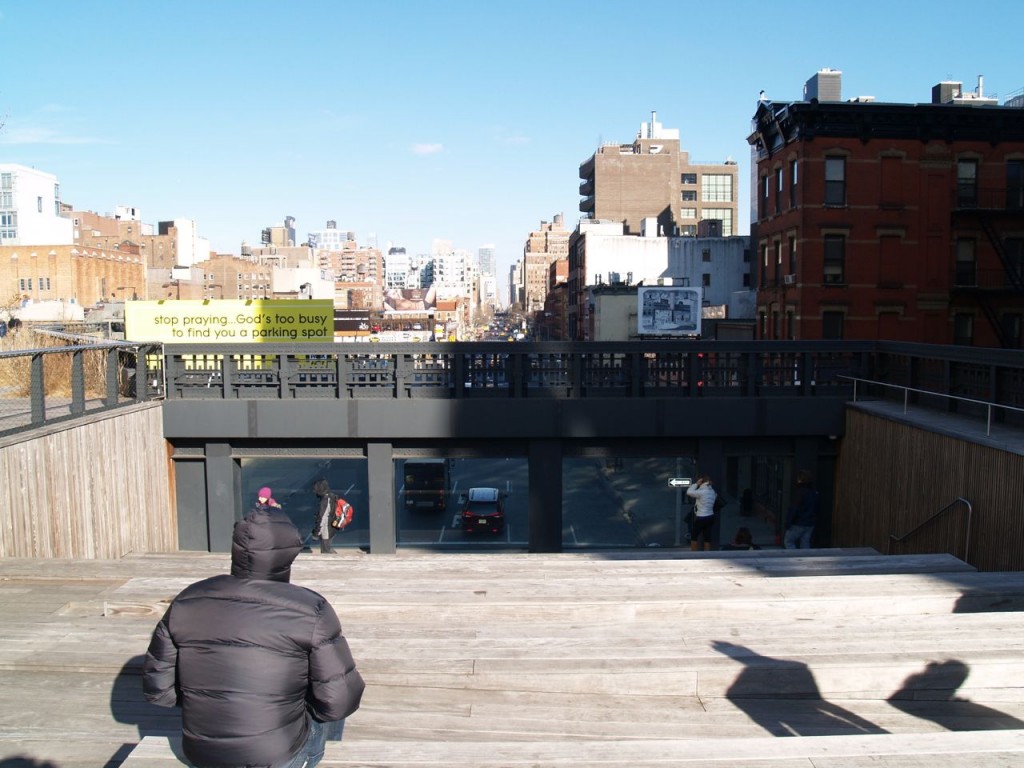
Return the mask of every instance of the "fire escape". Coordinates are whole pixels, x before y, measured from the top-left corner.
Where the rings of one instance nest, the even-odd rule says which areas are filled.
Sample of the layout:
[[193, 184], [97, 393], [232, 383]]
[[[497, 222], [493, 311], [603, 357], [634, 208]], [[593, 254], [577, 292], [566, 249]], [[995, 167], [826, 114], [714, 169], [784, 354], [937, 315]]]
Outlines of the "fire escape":
[[952, 209], [952, 224], [955, 237], [981, 233], [998, 258], [999, 269], [977, 270], [974, 264], [958, 260], [956, 265], [953, 292], [955, 296], [972, 299], [990, 324], [1002, 348], [1017, 348], [1021, 342], [1019, 329], [1015, 331], [1005, 320], [1007, 313], [1019, 317], [1024, 313], [1024, 238], [1008, 237], [1006, 233], [1024, 231], [1024, 185], [1017, 179], [1008, 178], [1007, 189], [979, 189], [973, 185], [958, 185]]

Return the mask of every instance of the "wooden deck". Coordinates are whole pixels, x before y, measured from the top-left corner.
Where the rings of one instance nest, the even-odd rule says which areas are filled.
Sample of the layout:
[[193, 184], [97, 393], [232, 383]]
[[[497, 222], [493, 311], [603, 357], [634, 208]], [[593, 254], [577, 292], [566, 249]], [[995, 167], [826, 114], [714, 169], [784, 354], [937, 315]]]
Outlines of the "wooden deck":
[[[949, 555], [881, 556], [870, 550], [771, 551], [704, 554], [663, 550], [558, 555], [401, 553], [391, 556], [301, 554], [292, 581], [321, 591], [335, 605], [367, 685], [362, 708], [347, 722], [344, 742], [329, 745], [324, 768], [364, 766], [706, 766], [769, 765], [776, 768], [1011, 766], [1024, 763], [1024, 573], [979, 573]], [[138, 669], [153, 627], [168, 602], [188, 583], [229, 569], [226, 554], [137, 555], [114, 561], [0, 559], [0, 765], [72, 768], [174, 766], [178, 715], [143, 701]]]

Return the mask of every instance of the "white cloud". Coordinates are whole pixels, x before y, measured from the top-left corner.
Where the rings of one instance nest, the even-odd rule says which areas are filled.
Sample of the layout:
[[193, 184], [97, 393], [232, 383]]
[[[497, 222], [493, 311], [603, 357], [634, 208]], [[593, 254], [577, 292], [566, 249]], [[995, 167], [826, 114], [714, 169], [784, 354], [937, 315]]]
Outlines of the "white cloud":
[[443, 152], [444, 149], [443, 144], [437, 143], [420, 143], [413, 145], [412, 149], [413, 153], [421, 156], [437, 154]]
[[64, 135], [50, 128], [34, 126], [20, 127], [8, 125], [7, 129], [0, 137], [0, 144], [13, 145], [31, 145], [36, 144], [61, 145], [108, 144], [112, 142], [92, 137]]

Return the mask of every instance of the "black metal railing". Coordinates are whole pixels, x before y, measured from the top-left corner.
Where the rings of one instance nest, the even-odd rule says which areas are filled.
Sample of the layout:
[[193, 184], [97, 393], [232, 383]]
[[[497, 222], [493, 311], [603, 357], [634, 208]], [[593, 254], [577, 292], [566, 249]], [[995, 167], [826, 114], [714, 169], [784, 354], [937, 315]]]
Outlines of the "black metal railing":
[[969, 562], [970, 539], [973, 513], [973, 508], [970, 502], [962, 497], [958, 497], [953, 501], [901, 536], [890, 534], [887, 546], [887, 555], [893, 554], [894, 545], [901, 544], [928, 527], [950, 511], [961, 504], [966, 507], [965, 530], [963, 535], [964, 541], [963, 562]]
[[547, 343], [461, 343], [278, 345], [245, 346], [169, 345], [165, 348], [168, 399], [339, 398], [474, 398], [715, 397], [852, 395], [852, 384], [845, 377], [865, 374], [873, 342], [678, 342], [576, 343], [551, 342]]
[[68, 340], [61, 346], [0, 350], [0, 436], [48, 425], [53, 423], [131, 404], [162, 398], [164, 393], [162, 345], [109, 342], [83, 343]]

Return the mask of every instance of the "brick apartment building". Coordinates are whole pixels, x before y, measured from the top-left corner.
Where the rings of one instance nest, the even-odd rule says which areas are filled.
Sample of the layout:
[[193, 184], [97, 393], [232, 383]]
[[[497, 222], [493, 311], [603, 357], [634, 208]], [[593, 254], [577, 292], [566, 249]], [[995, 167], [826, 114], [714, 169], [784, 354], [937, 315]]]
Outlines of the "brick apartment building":
[[720, 163], [691, 161], [689, 153], [680, 149], [679, 129], [665, 129], [656, 119], [653, 113], [651, 123], [642, 123], [638, 134], [632, 143], [603, 145], [579, 167], [581, 201], [578, 209], [589, 219], [623, 223], [626, 235], [641, 235], [645, 219], [656, 218], [659, 236], [697, 236], [700, 221], [712, 219], [722, 221], [720, 235], [728, 236], [736, 234], [738, 203], [738, 165], [730, 160]]
[[837, 71], [823, 71], [807, 82], [804, 100], [777, 104], [761, 98], [749, 140], [756, 164], [756, 206], [751, 240], [758, 259], [757, 336], [766, 339], [888, 339], [932, 343], [1021, 348], [1024, 317], [1024, 108], [984, 97], [981, 87], [966, 95], [958, 82], [938, 83], [928, 104], [879, 103], [868, 97], [840, 102]]

